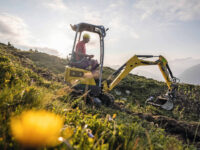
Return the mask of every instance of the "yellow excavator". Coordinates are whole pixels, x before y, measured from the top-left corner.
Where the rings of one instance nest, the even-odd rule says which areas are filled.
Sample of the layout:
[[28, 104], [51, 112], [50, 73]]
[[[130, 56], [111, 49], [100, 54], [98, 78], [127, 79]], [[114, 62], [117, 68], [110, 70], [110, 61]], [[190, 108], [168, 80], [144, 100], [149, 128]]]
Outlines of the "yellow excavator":
[[[177, 78], [173, 76], [167, 61], [163, 56], [143, 55], [135, 55], [132, 57], [111, 75], [109, 77], [107, 80], [102, 81], [102, 77], [104, 58], [104, 39], [108, 30], [104, 26], [100, 25], [94, 25], [86, 23], [80, 23], [75, 25], [71, 25], [72, 30], [76, 32], [70, 60], [68, 65], [65, 70], [65, 82], [71, 85], [76, 85], [72, 88], [84, 92], [86, 88], [89, 92], [88, 93], [96, 102], [105, 104], [105, 105], [109, 106], [114, 104], [114, 98], [109, 92], [123, 79], [135, 68], [139, 66], [156, 65], [158, 66], [164, 78], [168, 88], [167, 94], [155, 98], [151, 97], [145, 102], [154, 106], [160, 107], [166, 110], [172, 110], [174, 106], [175, 97], [178, 85], [176, 84]], [[81, 61], [77, 62], [75, 58], [75, 48], [77, 41], [80, 41], [81, 35], [83, 31], [95, 33], [99, 35], [100, 43], [100, 53], [99, 74], [99, 78], [97, 79], [94, 78], [90, 69], [82, 69], [77, 67], [80, 62]], [[146, 59], [155, 58], [156, 56], [157, 60], [154, 61]]]

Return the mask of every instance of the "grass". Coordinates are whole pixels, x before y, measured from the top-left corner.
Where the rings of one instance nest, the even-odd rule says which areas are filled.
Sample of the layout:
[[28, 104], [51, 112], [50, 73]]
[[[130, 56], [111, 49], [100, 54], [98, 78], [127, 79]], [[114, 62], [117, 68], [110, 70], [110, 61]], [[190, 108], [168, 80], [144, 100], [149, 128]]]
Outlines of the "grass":
[[[36, 66], [40, 64], [44, 63], [43, 73], [50, 72], [53, 66], [45, 61], [40, 61], [44, 58], [50, 60], [55, 57], [46, 54], [35, 52], [25, 52], [4, 44], [0, 44], [0, 102], [0, 109], [1, 113], [0, 120], [0, 149], [22, 149], [21, 145], [12, 137], [10, 130], [10, 117], [20, 114], [26, 110], [39, 110], [43, 109], [59, 115], [64, 119], [64, 125], [62, 129], [63, 142], [53, 148], [56, 149], [106, 149], [114, 150], [151, 149], [196, 149], [193, 145], [183, 143], [182, 141], [173, 136], [168, 134], [164, 129], [160, 128], [155, 124], [141, 119], [137, 116], [128, 115], [127, 113], [104, 106], [98, 107], [90, 105], [86, 105], [84, 101], [84, 95], [74, 100], [70, 95], [71, 90], [69, 87], [61, 82], [57, 82], [56, 75], [61, 75], [62, 80], [61, 69], [56, 67], [62, 62], [62, 60], [58, 60], [54, 67], [58, 69], [48, 76], [43, 76], [38, 70], [42, 69]], [[164, 93], [166, 89], [165, 83], [130, 74], [111, 92], [116, 98], [118, 103], [123, 103], [124, 107], [134, 112], [160, 114], [181, 120], [194, 121], [198, 118], [197, 110], [185, 107], [185, 103], [176, 107], [172, 112], [166, 111], [150, 106], [145, 106], [145, 100], [151, 95], [155, 96]], [[179, 94], [183, 96], [183, 100], [187, 97], [191, 103], [190, 106], [194, 106], [193, 102], [199, 102], [199, 86], [187, 85], [179, 85]], [[104, 70], [104, 79], [114, 71], [107, 67]], [[115, 91], [120, 91], [122, 95], [117, 95]], [[130, 94], [126, 94], [126, 89], [129, 89]], [[52, 148], [44, 147], [40, 149], [52, 149]], [[38, 59], [34, 61], [33, 60], [38, 57]]]

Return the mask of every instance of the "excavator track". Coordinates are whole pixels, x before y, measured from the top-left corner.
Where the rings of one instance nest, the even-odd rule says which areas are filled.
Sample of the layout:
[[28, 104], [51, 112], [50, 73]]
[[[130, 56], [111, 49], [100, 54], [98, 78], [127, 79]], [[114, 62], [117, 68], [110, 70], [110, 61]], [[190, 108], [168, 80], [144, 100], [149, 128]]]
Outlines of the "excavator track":
[[114, 99], [115, 99], [113, 95], [109, 93], [101, 93], [99, 97], [103, 104], [107, 106], [111, 106], [114, 105]]
[[94, 96], [90, 94], [90, 91], [85, 92], [82, 90], [73, 89], [73, 90], [70, 94], [72, 97], [73, 98], [75, 99], [81, 96], [81, 95], [85, 95], [85, 99], [87, 104], [97, 104], [98, 106], [102, 104], [106, 106], [108, 106], [112, 107], [114, 105], [114, 101], [115, 99], [113, 95], [109, 93], [104, 92], [99, 94], [98, 96]]

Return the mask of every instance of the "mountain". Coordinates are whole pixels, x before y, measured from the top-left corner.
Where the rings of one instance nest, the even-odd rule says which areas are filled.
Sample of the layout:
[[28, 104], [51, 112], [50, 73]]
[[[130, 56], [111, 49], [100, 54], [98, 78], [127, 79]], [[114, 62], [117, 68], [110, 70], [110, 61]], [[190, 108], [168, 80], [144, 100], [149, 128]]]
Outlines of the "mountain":
[[200, 64], [193, 66], [185, 70], [179, 77], [181, 81], [181, 82], [193, 84], [200, 84]]
[[[64, 70], [67, 60], [40, 52], [34, 51], [24, 51], [16, 48], [9, 44], [0, 43], [0, 110], [1, 114], [0, 121], [0, 149], [29, 149], [31, 144], [31, 149], [88, 149], [101, 149], [110, 150], [117, 149], [121, 150], [144, 149], [195, 149], [199, 147], [200, 131], [198, 122], [200, 111], [200, 86], [188, 84], [178, 84], [178, 88], [175, 104], [175, 108], [170, 112], [146, 104], [146, 99], [150, 97], [165, 94], [167, 87], [165, 83], [150, 79], [141, 76], [130, 74], [125, 78], [110, 92], [115, 98], [115, 105], [108, 107], [101, 105], [100, 107], [92, 104], [88, 105], [85, 102], [86, 94], [76, 97], [72, 97], [73, 89], [64, 83]], [[62, 116], [64, 125], [59, 130], [60, 142], [51, 140], [58, 139], [49, 137], [54, 130], [45, 124], [47, 123], [39, 115], [40, 120], [32, 119], [28, 117], [24, 120], [22, 116], [26, 116], [27, 110], [33, 110], [30, 112], [35, 112], [38, 110], [43, 110]], [[105, 79], [116, 70], [104, 66], [103, 73], [103, 78]], [[46, 138], [58, 144], [51, 147], [47, 147]], [[37, 142], [34, 146], [32, 142]], [[16, 132], [13, 132], [13, 127]], [[35, 123], [37, 127], [33, 126]], [[39, 137], [35, 133], [40, 135]]]

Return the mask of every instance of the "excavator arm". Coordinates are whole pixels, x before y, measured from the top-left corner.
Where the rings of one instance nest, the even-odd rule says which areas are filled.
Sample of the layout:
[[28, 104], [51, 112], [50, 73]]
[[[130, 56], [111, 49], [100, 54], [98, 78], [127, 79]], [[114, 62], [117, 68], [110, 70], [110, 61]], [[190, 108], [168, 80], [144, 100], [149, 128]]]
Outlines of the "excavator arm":
[[[123, 79], [135, 68], [140, 66], [157, 65], [158, 65], [159, 68], [164, 78], [169, 90], [172, 90], [172, 85], [175, 81], [176, 79], [173, 75], [170, 69], [167, 61], [164, 57], [160, 55], [161, 56], [143, 55], [135, 55], [131, 58], [108, 78], [108, 79], [103, 82], [103, 90], [107, 92], [108, 91], [110, 91]], [[158, 60], [154, 61], [148, 61], [141, 58], [152, 58], [154, 57], [158, 57]], [[107, 82], [108, 80], [112, 80], [112, 81], [108, 86]]]
[[[102, 83], [104, 92], [106, 92], [110, 91], [123, 79], [135, 68], [141, 66], [158, 65], [158, 66], [167, 85], [168, 89], [167, 95], [168, 95], [167, 100], [171, 99], [174, 97], [174, 92], [176, 91], [177, 87], [175, 83], [176, 83], [176, 79], [173, 75], [171, 71], [167, 61], [163, 56], [143, 55], [135, 55], [131, 58], [123, 65], [116, 71], [106, 80]], [[150, 58], [154, 58], [152, 57], [157, 57], [158, 59], [154, 61], [149, 61], [144, 59]], [[111, 83], [109, 85], [108, 83], [111, 79]], [[150, 104], [154, 105], [154, 103], [152, 103]], [[155, 106], [157, 105], [156, 103]]]

